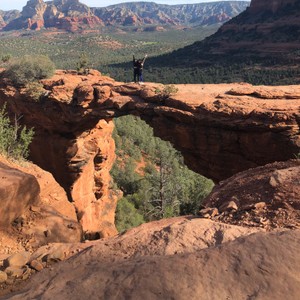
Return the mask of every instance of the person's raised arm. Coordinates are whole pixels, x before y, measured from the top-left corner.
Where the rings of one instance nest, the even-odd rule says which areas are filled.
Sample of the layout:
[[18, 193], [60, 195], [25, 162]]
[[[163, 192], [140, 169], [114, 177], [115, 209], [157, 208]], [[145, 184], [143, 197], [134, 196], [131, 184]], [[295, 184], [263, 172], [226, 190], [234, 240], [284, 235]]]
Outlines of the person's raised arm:
[[146, 54], [143, 59], [142, 62], [143, 65], [148, 55]]

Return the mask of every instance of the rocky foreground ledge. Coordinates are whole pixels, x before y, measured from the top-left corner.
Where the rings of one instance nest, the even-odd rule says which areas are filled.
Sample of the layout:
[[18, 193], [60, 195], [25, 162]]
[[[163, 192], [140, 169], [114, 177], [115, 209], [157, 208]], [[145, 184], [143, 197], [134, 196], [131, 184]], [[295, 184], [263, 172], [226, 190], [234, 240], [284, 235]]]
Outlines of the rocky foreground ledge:
[[[20, 285], [11, 287], [11, 293], [0, 299], [9, 299], [91, 299], [185, 299], [246, 299], [253, 296], [257, 299], [296, 299], [299, 293], [300, 259], [299, 253], [300, 239], [300, 229], [267, 233], [257, 229], [250, 229], [218, 223], [203, 219], [182, 217], [143, 225], [115, 238], [78, 245], [64, 244], [55, 244], [42, 248], [29, 259], [29, 265], [37, 267], [40, 259], [40, 265], [49, 263], [50, 268], [44, 269]], [[53, 264], [54, 260], [58, 261], [69, 254], [70, 258], [62, 262]]]

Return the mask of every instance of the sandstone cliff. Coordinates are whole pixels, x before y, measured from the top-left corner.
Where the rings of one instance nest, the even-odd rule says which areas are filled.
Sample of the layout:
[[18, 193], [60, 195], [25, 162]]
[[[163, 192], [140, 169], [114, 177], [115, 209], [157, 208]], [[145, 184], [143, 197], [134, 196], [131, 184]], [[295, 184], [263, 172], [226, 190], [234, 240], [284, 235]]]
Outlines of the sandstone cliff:
[[102, 8], [90, 8], [86, 5], [81, 3], [77, 0], [70, 0], [66, 1], [62, 0], [49, 1], [37, 0], [29, 0], [23, 9], [19, 17], [6, 22], [2, 22], [2, 27], [6, 30], [30, 29], [35, 30], [39, 30], [42, 28], [55, 28], [74, 32], [82, 29], [105, 26], [147, 26], [151, 25], [164, 26], [195, 26], [199, 25], [203, 26], [212, 25], [223, 23], [245, 10], [249, 3], [245, 1], [230, 1], [214, 3], [205, 3], [185, 5], [164, 5], [153, 3], [128, 3], [115, 5]]
[[10, 22], [19, 17], [20, 17], [20, 12], [18, 10], [14, 10], [4, 11], [0, 10], [0, 30], [4, 27]]
[[229, 20], [244, 10], [249, 5], [248, 1], [223, 1], [215, 3], [202, 3], [194, 4], [172, 5], [167, 5], [157, 4], [152, 2], [124, 3], [113, 5], [103, 8], [93, 8], [93, 12], [108, 25], [151, 25], [151, 24], [163, 26], [197, 26], [199, 25], [204, 26], [223, 23]]
[[[24, 122], [34, 127], [36, 132], [31, 151], [33, 161], [46, 170], [50, 171], [58, 182], [65, 190], [70, 201], [74, 202], [78, 217], [87, 238], [93, 239], [113, 235], [117, 233], [114, 223], [114, 217], [117, 200], [120, 196], [110, 189], [111, 179], [109, 172], [114, 161], [115, 153], [115, 146], [112, 137], [113, 124], [110, 118], [100, 118], [76, 112], [76, 106], [69, 102], [76, 99], [79, 103], [90, 100], [90, 92], [93, 88], [90, 83], [99, 84], [99, 80], [109, 83], [112, 79], [102, 77], [95, 71], [95, 75], [79, 76], [75, 73], [65, 74], [65, 71], [59, 73], [45, 83], [45, 88], [52, 90], [50, 103], [45, 97], [46, 102], [35, 103], [26, 96], [26, 90], [3, 90], [0, 102], [8, 100], [10, 104], [18, 104], [10, 113], [23, 114]], [[44, 113], [40, 110], [39, 105], [43, 106]], [[67, 107], [71, 108], [70, 112]]]
[[89, 7], [81, 3], [77, 0], [70, 0], [66, 1], [62, 0], [57, 0], [50, 2], [45, 2], [42, 0], [29, 0], [21, 12], [21, 16], [8, 23], [3, 29], [7, 31], [11, 30], [28, 29], [39, 30], [46, 27], [56, 27], [57, 29], [61, 29], [69, 31], [75, 31], [89, 27], [99, 26], [103, 25], [102, 21], [92, 13]]
[[[59, 143], [65, 146], [59, 149], [73, 149], [65, 152], [71, 157], [77, 152], [74, 142], [81, 134], [94, 128], [101, 118], [109, 123], [111, 118], [130, 113], [139, 115], [153, 126], [157, 135], [172, 142], [183, 154], [187, 163], [192, 169], [217, 181], [227, 178], [240, 171], [275, 161], [288, 160], [299, 153], [299, 106], [300, 90], [299, 86], [284, 86], [280, 87], [254, 86], [248, 84], [190, 85], [175, 85], [178, 90], [175, 94], [165, 95], [157, 91], [163, 91], [165, 87], [159, 84], [150, 83], [143, 86], [119, 83], [94, 71], [87, 75], [78, 75], [74, 72], [59, 71], [51, 80], [44, 80], [45, 95], [40, 103], [33, 103], [24, 90], [18, 90], [2, 82], [0, 93], [2, 100], [11, 103], [12, 112], [24, 115], [24, 121], [27, 125], [36, 126], [38, 117], [44, 120], [38, 124], [40, 134], [49, 136], [49, 145], [52, 138], [58, 140], [47, 147], [53, 154], [50, 165], [57, 166], [60, 171], [54, 176], [67, 187], [75, 179], [68, 179], [68, 172], [61, 171], [69, 160], [63, 153], [59, 153], [60, 158], [50, 149]], [[33, 149], [33, 156], [38, 157], [38, 152]], [[43, 144], [35, 142], [33, 148]]]

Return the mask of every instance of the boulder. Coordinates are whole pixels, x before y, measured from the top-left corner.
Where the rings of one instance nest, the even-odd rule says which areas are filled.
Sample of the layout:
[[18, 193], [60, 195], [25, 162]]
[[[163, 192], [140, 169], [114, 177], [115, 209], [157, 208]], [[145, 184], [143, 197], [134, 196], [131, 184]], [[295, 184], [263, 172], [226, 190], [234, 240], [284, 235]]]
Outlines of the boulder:
[[8, 267], [22, 267], [26, 265], [29, 261], [30, 257], [30, 253], [28, 252], [20, 252], [22, 253], [17, 253], [10, 256], [6, 259], [4, 260], [3, 265], [3, 266], [7, 268]]
[[39, 198], [40, 188], [38, 182], [34, 176], [28, 174], [4, 164], [0, 162], [0, 176], [1, 180], [0, 193], [0, 203], [1, 207], [0, 214], [0, 226], [8, 226], [16, 219], [21, 216], [30, 205], [35, 205], [39, 202]]
[[[3, 170], [13, 170], [11, 176], [5, 175], [3, 184], [0, 188], [4, 188], [6, 181], [12, 186], [18, 178], [18, 174], [24, 174], [32, 179], [36, 184], [38, 188], [37, 193], [38, 201], [26, 203], [22, 202], [12, 207], [5, 213], [10, 212], [14, 217], [10, 219], [14, 222], [8, 225], [0, 231], [0, 244], [5, 254], [6, 248], [11, 253], [20, 250], [20, 246], [17, 241], [22, 242], [22, 244], [27, 250], [31, 251], [42, 245], [52, 242], [77, 242], [82, 240], [82, 228], [78, 221], [74, 205], [69, 202], [67, 195], [63, 188], [58, 184], [50, 173], [29, 162], [24, 162], [20, 164], [8, 160], [0, 156], [0, 164]], [[20, 180], [26, 185], [26, 188], [33, 194], [35, 191], [22, 176]], [[14, 232], [13, 228], [17, 228], [18, 232]], [[22, 201], [27, 198], [22, 195]], [[13, 239], [9, 239], [5, 236], [9, 236]], [[13, 200], [9, 203], [14, 203]], [[3, 238], [3, 245], [1, 242]]]
[[44, 267], [42, 263], [37, 260], [32, 260], [29, 265], [31, 268], [37, 271], [41, 271]]
[[2, 271], [0, 271], [0, 284], [5, 282], [6, 281], [8, 277], [6, 273]]

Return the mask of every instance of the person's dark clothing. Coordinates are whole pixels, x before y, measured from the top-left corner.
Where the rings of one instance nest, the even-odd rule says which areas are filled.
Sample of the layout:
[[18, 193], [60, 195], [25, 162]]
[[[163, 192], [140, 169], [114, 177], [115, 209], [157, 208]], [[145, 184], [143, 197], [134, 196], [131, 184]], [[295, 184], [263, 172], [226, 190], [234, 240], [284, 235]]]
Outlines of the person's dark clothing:
[[139, 59], [137, 60], [133, 55], [133, 59], [134, 77], [134, 82], [142, 82], [143, 80], [143, 67], [146, 57], [146, 55], [143, 59]]

